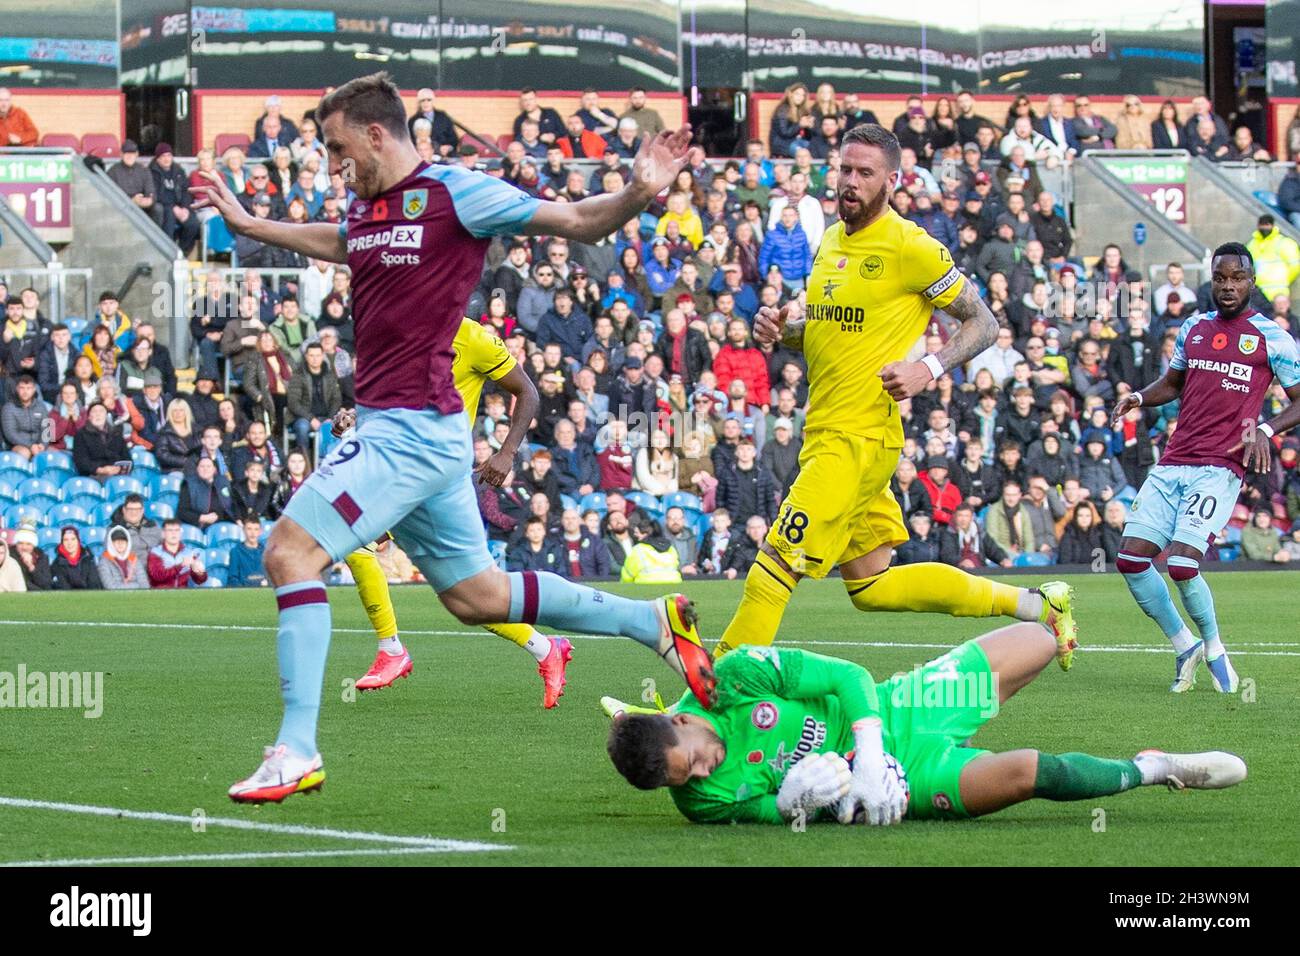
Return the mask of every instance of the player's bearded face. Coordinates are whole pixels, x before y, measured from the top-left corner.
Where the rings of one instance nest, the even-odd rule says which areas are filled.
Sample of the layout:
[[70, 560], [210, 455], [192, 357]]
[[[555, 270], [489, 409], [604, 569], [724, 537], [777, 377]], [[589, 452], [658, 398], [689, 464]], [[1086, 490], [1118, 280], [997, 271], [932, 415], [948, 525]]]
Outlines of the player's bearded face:
[[839, 217], [848, 225], [853, 226], [870, 222], [881, 213], [888, 200], [889, 192], [893, 177], [880, 150], [859, 144], [850, 144], [842, 154], [841, 181], [837, 201]]
[[1212, 296], [1215, 304], [1221, 314], [1230, 317], [1239, 314], [1249, 301], [1254, 279], [1253, 272], [1248, 262], [1238, 256], [1222, 256], [1213, 263], [1212, 282]]

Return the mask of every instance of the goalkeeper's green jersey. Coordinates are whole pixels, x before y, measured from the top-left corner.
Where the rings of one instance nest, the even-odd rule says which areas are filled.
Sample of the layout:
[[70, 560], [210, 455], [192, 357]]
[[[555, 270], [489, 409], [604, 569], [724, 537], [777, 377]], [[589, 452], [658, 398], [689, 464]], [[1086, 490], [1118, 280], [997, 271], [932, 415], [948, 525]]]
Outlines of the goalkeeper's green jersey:
[[852, 725], [863, 718], [881, 715], [877, 687], [869, 672], [857, 664], [796, 649], [744, 645], [716, 662], [719, 700], [713, 711], [705, 711], [689, 692], [670, 711], [701, 716], [711, 723], [727, 748], [725, 760], [708, 776], [669, 790], [680, 812], [695, 822], [783, 822], [776, 808], [776, 794], [787, 772], [809, 754], [827, 752], [847, 753], [854, 747]]

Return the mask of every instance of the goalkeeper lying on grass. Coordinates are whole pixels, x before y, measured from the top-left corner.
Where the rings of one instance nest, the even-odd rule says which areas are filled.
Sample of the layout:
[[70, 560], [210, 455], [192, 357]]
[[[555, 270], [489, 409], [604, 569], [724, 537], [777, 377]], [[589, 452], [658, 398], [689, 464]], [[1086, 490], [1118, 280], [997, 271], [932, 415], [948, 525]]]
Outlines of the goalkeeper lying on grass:
[[607, 697], [603, 703], [614, 720], [607, 746], [614, 765], [630, 783], [644, 790], [667, 786], [680, 812], [695, 822], [778, 822], [821, 817], [883, 826], [911, 819], [957, 819], [991, 813], [1030, 799], [1079, 800], [1114, 794], [1142, 785], [1168, 784], [1171, 788], [1219, 789], [1245, 780], [1246, 766], [1238, 756], [1221, 752], [1181, 755], [1147, 750], [1130, 759], [1106, 759], [1079, 753], [1052, 755], [1029, 749], [997, 753], [966, 746], [967, 740], [1015, 693], [1032, 681], [1057, 655], [1056, 639], [1038, 623], [1019, 623], [985, 634], [916, 669], [877, 684], [866, 669], [854, 663], [791, 648], [741, 646], [717, 662], [719, 703], [707, 712], [688, 694], [664, 713], [641, 713]]

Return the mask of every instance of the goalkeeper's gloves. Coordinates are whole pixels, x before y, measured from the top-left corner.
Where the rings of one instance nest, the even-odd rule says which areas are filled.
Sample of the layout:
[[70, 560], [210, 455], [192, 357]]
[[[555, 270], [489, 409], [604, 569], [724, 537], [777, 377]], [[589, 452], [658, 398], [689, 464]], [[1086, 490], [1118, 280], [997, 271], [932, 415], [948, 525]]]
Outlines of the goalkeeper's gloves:
[[810, 815], [818, 809], [834, 805], [849, 791], [852, 775], [847, 761], [837, 753], [813, 753], [806, 757], [787, 773], [777, 794], [777, 810], [784, 819], [792, 820], [802, 812]]
[[837, 803], [836, 816], [841, 824], [852, 824], [859, 810], [863, 811], [863, 823], [874, 826], [885, 826], [900, 823], [907, 808], [908, 795], [898, 777], [886, 764], [881, 719], [873, 717], [858, 721], [853, 726], [855, 750], [851, 784], [848, 793]]

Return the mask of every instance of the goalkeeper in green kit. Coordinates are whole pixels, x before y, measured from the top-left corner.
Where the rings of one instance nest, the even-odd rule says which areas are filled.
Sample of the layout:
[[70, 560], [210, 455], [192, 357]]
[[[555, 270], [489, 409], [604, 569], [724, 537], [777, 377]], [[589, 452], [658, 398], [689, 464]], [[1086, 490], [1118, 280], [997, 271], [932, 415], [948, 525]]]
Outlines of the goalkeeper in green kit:
[[1019, 623], [985, 634], [916, 669], [878, 684], [866, 669], [854, 663], [792, 648], [742, 646], [717, 661], [718, 704], [707, 712], [688, 694], [665, 712], [640, 712], [608, 697], [602, 703], [614, 720], [606, 747], [617, 770], [641, 790], [667, 786], [678, 809], [693, 822], [781, 822], [827, 818], [843, 823], [894, 824], [904, 819], [956, 819], [985, 815], [1030, 799], [1075, 800], [1111, 795], [1143, 785], [1167, 784], [1171, 789], [1220, 789], [1244, 781], [1247, 767], [1240, 757], [1222, 751], [1176, 755], [1147, 749], [1132, 759], [1108, 759], [1077, 753], [1054, 755], [1027, 749], [996, 753], [967, 746], [968, 739], [1057, 656], [1056, 637], [1039, 623]]

